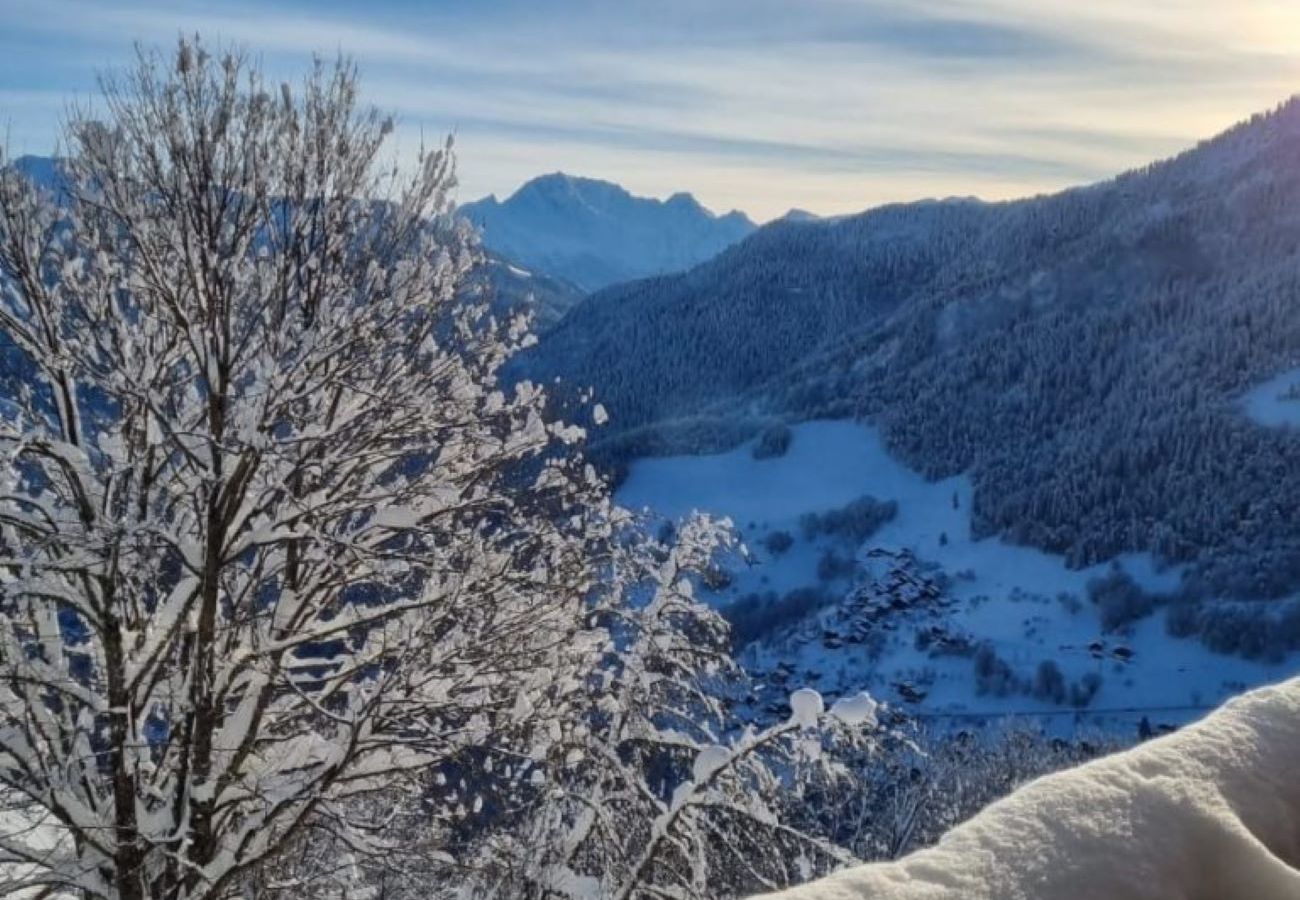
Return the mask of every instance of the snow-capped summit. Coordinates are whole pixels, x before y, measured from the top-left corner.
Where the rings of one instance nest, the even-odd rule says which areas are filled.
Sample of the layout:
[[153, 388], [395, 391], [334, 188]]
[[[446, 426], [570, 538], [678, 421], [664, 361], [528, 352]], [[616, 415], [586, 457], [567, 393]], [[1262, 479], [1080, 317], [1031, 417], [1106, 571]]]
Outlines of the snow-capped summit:
[[678, 192], [664, 200], [634, 196], [617, 184], [558, 172], [531, 179], [503, 202], [492, 195], [461, 207], [462, 214], [482, 228], [486, 247], [523, 265], [566, 280], [590, 291], [621, 281], [687, 269], [711, 257], [750, 234], [756, 226], [740, 211], [717, 216], [702, 206], [690, 193]]
[[788, 210], [784, 215], [780, 217], [779, 221], [792, 222], [810, 222], [819, 221], [821, 217], [805, 209], [795, 207]]

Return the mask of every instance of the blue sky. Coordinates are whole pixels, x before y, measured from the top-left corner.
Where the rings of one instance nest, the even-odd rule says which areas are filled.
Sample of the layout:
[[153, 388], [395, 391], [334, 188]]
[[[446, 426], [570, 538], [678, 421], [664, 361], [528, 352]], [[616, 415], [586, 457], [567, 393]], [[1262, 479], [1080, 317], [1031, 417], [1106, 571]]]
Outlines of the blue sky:
[[618, 181], [637, 193], [661, 196], [688, 189], [714, 210], [740, 208], [763, 220], [796, 206], [824, 214], [854, 211], [884, 202], [950, 195], [1013, 197], [1098, 179], [1178, 150], [1300, 90], [1300, 0], [534, 0], [397, 0], [231, 3], [67, 0], [0, 0], [0, 114], [12, 153], [48, 153], [69, 98], [93, 98], [96, 72], [130, 62], [133, 41], [167, 46], [183, 31], [244, 45], [280, 77], [300, 72], [312, 53], [348, 52], [361, 64], [367, 100], [399, 114], [399, 153], [408, 153], [423, 136], [457, 133], [463, 199], [509, 192], [532, 175], [559, 170]]

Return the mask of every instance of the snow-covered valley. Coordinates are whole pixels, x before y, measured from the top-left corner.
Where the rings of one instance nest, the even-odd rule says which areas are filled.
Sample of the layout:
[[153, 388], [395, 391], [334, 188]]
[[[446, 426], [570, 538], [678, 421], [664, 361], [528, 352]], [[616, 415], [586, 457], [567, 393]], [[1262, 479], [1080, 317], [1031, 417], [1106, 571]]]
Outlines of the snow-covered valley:
[[[1096, 729], [1131, 732], [1144, 716], [1153, 727], [1187, 721], [1244, 689], [1300, 672], [1300, 656], [1258, 662], [1214, 653], [1196, 638], [1178, 639], [1167, 632], [1165, 607], [1158, 599], [1150, 613], [1108, 629], [1099, 606], [1090, 599], [1089, 583], [1106, 578], [1155, 597], [1177, 588], [1181, 572], [1158, 567], [1148, 555], [1128, 555], [1106, 565], [1070, 570], [1062, 558], [995, 539], [970, 539], [971, 487], [964, 476], [930, 483], [889, 456], [874, 428], [847, 421], [816, 421], [793, 426], [785, 454], [756, 459], [754, 441], [723, 454], [635, 460], [616, 497], [622, 504], [672, 521], [697, 510], [730, 518], [745, 548], [720, 561], [719, 576], [701, 589], [712, 604], [733, 611], [742, 603], [760, 611], [787, 597], [787, 614], [740, 651], [741, 659], [766, 685], [757, 705], [776, 715], [789, 688], [808, 683], [830, 698], [865, 690], [911, 713], [964, 726], [1014, 715], [1040, 718], [1053, 732]], [[863, 496], [897, 504], [896, 513], [860, 544], [843, 531], [832, 533], [806, 518], [845, 508]]]

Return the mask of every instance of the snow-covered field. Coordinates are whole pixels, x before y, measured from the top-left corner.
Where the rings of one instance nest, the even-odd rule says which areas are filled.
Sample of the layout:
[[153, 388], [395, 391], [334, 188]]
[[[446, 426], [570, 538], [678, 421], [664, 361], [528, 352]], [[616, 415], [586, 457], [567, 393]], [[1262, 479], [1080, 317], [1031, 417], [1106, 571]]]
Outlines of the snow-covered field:
[[[971, 486], [964, 476], [930, 483], [889, 456], [873, 428], [841, 420], [795, 425], [792, 444], [784, 456], [757, 460], [749, 443], [725, 454], [636, 460], [616, 498], [625, 505], [674, 520], [696, 509], [731, 518], [751, 557], [726, 559], [732, 582], [704, 594], [720, 608], [753, 593], [778, 595], [822, 582], [830, 597], [841, 598], [868, 573], [885, 580], [893, 557], [867, 558], [867, 550], [910, 551], [918, 562], [909, 570], [940, 585], [940, 596], [879, 615], [867, 625], [850, 623], [844, 604], [829, 605], [799, 626], [785, 626], [747, 648], [741, 658], [754, 672], [776, 674], [772, 695], [804, 682], [834, 698], [863, 689], [914, 712], [958, 724], [1020, 713], [1041, 716], [1059, 730], [1097, 727], [1131, 729], [1145, 714], [1153, 725], [1184, 722], [1246, 688], [1300, 671], [1300, 657], [1273, 665], [1214, 654], [1198, 641], [1169, 637], [1161, 610], [1119, 632], [1104, 634], [1098, 612], [1087, 598], [1087, 582], [1107, 573], [1111, 564], [1073, 571], [1059, 557], [993, 539], [972, 541], [969, 526]], [[898, 503], [898, 513], [860, 547], [846, 546], [838, 536], [804, 538], [800, 516], [837, 509], [864, 495]], [[1100, 677], [1100, 686], [1082, 712], [1070, 702], [1035, 696], [1032, 688], [1040, 664], [1047, 659], [1058, 668], [1067, 691]], [[1000, 693], [978, 687], [971, 647], [987, 643], [1011, 671], [1014, 686]], [[1149, 556], [1129, 555], [1115, 562], [1143, 588], [1156, 593], [1176, 587], [1180, 572], [1159, 570]], [[859, 559], [859, 575], [819, 580], [818, 562], [829, 549]], [[781, 530], [795, 539], [782, 554], [768, 551], [765, 538]], [[945, 650], [916, 647], [919, 630], [943, 636]]]
[[1261, 424], [1272, 427], [1300, 427], [1300, 367], [1282, 373], [1250, 390], [1243, 398], [1243, 403], [1248, 416]]

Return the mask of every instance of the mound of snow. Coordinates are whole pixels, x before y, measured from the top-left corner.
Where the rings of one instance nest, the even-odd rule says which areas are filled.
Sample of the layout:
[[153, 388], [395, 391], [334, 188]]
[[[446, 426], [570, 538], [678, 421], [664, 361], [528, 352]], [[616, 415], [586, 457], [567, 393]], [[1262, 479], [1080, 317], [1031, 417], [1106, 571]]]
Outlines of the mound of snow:
[[698, 784], [705, 781], [730, 761], [732, 753], [727, 747], [715, 744], [706, 746], [699, 751], [693, 763], [693, 781]]
[[842, 698], [834, 703], [830, 714], [849, 726], [874, 725], [876, 721], [876, 714], [879, 705], [867, 692], [860, 692], [854, 696]]
[[894, 862], [861, 866], [788, 891], [768, 895], [768, 900], [1094, 900], [1296, 900], [1300, 893], [1300, 678], [1245, 694], [1185, 730], [1122, 753], [1032, 782], [947, 834], [936, 846]]
[[814, 727], [824, 711], [824, 703], [822, 697], [817, 691], [807, 688], [803, 688], [793, 692], [788, 700], [791, 710], [791, 720], [806, 728]]

